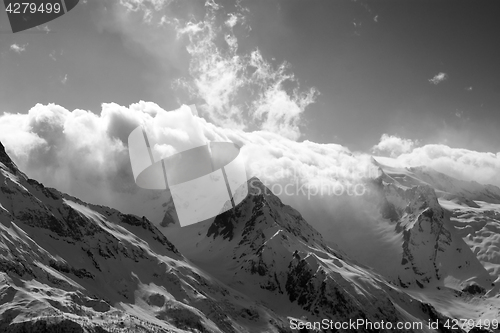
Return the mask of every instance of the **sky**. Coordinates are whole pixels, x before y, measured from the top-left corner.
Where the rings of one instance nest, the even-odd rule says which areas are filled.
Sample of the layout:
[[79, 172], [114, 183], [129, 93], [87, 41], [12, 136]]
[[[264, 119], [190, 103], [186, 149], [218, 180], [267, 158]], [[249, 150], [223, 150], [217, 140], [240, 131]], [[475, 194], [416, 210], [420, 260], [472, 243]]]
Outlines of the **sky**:
[[[455, 1], [248, 0], [235, 1], [153, 0], [83, 0], [68, 13], [42, 26], [12, 34], [5, 11], [0, 10], [0, 139], [16, 163], [31, 177], [88, 201], [105, 204], [124, 210], [130, 209], [129, 201], [122, 198], [135, 192], [127, 150], [127, 135], [142, 122], [148, 122], [162, 112], [179, 109], [183, 105], [195, 104], [199, 112], [200, 135], [208, 140], [229, 140], [246, 146], [242, 150], [249, 170], [255, 174], [262, 170], [291, 169], [300, 170], [302, 181], [310, 184], [323, 179], [318, 173], [334, 167], [354, 171], [367, 166], [371, 154], [389, 156], [406, 165], [427, 165], [458, 178], [500, 185], [500, 66], [499, 21], [495, 1]], [[270, 181], [277, 180], [273, 175], [260, 175]]]
[[[385, 133], [427, 143], [444, 143], [456, 147], [495, 152], [499, 150], [500, 100], [500, 46], [496, 41], [500, 23], [495, 17], [498, 6], [494, 1], [298, 1], [294, 0], [276, 1], [247, 0], [242, 2], [245, 28], [238, 22], [234, 29], [238, 42], [237, 54], [243, 55], [257, 49], [269, 63], [277, 67], [285, 60], [303, 90], [314, 88], [319, 93], [314, 102], [307, 106], [300, 119], [301, 140], [341, 144], [355, 150], [367, 150]], [[172, 26], [153, 27], [164, 13], [171, 18], [202, 20], [207, 9], [202, 2], [155, 1], [163, 5], [147, 27], [142, 13], [123, 14], [126, 1], [90, 1], [80, 4], [69, 13], [47, 24], [48, 32], [35, 28], [23, 33], [10, 34], [5, 11], [0, 15], [0, 112], [25, 113], [37, 103], [56, 103], [71, 110], [77, 108], [99, 113], [101, 103], [110, 102], [126, 105], [140, 101], [153, 101], [167, 110], [198, 101], [179, 89], [173, 88], [176, 79], [190, 76], [186, 37], [174, 41], [176, 32]], [[231, 1], [221, 1], [216, 23], [222, 24], [227, 15], [238, 10]]]

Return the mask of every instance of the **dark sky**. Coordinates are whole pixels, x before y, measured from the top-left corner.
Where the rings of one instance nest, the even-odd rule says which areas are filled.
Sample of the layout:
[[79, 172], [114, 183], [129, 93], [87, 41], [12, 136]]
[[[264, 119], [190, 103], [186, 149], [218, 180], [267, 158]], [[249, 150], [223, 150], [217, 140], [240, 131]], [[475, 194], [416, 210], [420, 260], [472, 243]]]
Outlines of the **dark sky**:
[[[434, 1], [412, 0], [405, 1], [289, 0], [278, 1], [249, 0], [240, 2], [246, 8], [245, 19], [251, 29], [236, 31], [240, 54], [258, 48], [266, 59], [277, 65], [286, 60], [303, 88], [314, 87], [321, 93], [315, 103], [308, 107], [302, 116], [302, 139], [324, 143], [338, 143], [355, 150], [368, 150], [386, 133], [426, 143], [439, 143], [482, 151], [500, 151], [500, 37], [499, 2], [495, 1]], [[127, 106], [140, 100], [153, 101], [168, 110], [178, 107], [185, 97], [170, 87], [172, 82], [188, 73], [189, 59], [181, 44], [172, 46], [172, 54], [160, 65], [154, 51], [141, 49], [141, 44], [126, 37], [126, 28], [109, 20], [117, 2], [89, 0], [87, 4], [81, 3], [69, 13], [48, 24], [49, 34], [38, 28], [15, 34], [10, 33], [5, 12], [0, 10], [0, 112], [25, 113], [37, 103], [57, 103], [70, 110], [83, 109], [98, 113], [102, 102], [114, 102]], [[182, 14], [202, 18], [204, 7], [193, 2]], [[229, 12], [233, 7], [230, 1], [219, 1]], [[429, 81], [441, 73], [445, 80]]]
[[[289, 61], [294, 67], [295, 73], [307, 83], [315, 85], [322, 93], [316, 105], [311, 106], [307, 114], [309, 122], [305, 132], [315, 141], [335, 142], [362, 147], [370, 145], [383, 131], [419, 140], [445, 140], [435, 132], [441, 131], [462, 132], [467, 137], [471, 131], [488, 142], [469, 142], [469, 136], [457, 145], [473, 145], [476, 150], [483, 144], [493, 144], [486, 149], [499, 149], [500, 103], [500, 45], [498, 35], [500, 23], [496, 15], [500, 6], [491, 1], [375, 1], [369, 3], [344, 1], [284, 1], [281, 6], [279, 24], [275, 39], [271, 40], [273, 30], [261, 25], [255, 24], [256, 34], [269, 36], [262, 47], [275, 57]], [[447, 73], [447, 80], [435, 85], [427, 81], [440, 72]], [[459, 139], [452, 135], [448, 141]]]

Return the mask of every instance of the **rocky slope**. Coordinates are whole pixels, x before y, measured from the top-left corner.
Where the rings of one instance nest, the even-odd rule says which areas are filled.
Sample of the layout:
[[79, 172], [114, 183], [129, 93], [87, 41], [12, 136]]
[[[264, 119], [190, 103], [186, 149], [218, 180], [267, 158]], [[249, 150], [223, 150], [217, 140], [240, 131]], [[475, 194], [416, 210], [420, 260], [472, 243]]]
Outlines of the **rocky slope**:
[[[110, 208], [88, 204], [27, 178], [8, 157], [0, 145], [0, 332], [182, 332], [187, 331], [210, 332], [251, 332], [253, 326], [260, 325], [265, 331], [276, 332], [287, 325], [286, 321], [265, 307], [258, 305], [248, 297], [220, 283], [188, 262], [157, 228], [145, 218], [123, 214]], [[249, 321], [249, 313], [254, 317]]]
[[[145, 218], [123, 214], [111, 208], [88, 204], [29, 179], [11, 161], [0, 145], [0, 332], [292, 332], [290, 322], [310, 322], [323, 319], [339, 322], [358, 319], [373, 322], [419, 322], [423, 328], [406, 328], [407, 332], [435, 331], [424, 324], [435, 320], [443, 331], [453, 331], [442, 327], [447, 319], [430, 305], [419, 301], [368, 268], [354, 263], [347, 257], [329, 247], [320, 234], [307, 223], [297, 211], [285, 205], [255, 178], [250, 181], [250, 193], [236, 209], [219, 215], [214, 220], [184, 228], [176, 227], [174, 211], [156, 227]], [[174, 246], [163, 234], [171, 235], [179, 246]], [[375, 331], [361, 325], [356, 331]]]
[[[424, 284], [434, 283], [451, 286], [455, 288], [463, 288], [471, 283], [477, 284], [486, 290], [490, 289], [494, 286], [493, 281], [497, 278], [488, 273], [476, 256], [457, 231], [450, 219], [452, 213], [447, 209], [443, 208], [442, 203], [453, 198], [467, 206], [478, 206], [474, 200], [487, 197], [495, 203], [496, 199], [496, 192], [500, 193], [500, 189], [493, 186], [487, 186], [479, 187], [475, 184], [457, 180], [427, 168], [408, 168], [404, 170], [395, 170], [381, 165], [381, 176], [375, 182], [376, 191], [382, 199], [380, 204], [382, 216], [394, 224], [394, 233], [402, 235], [401, 267], [404, 271], [397, 277], [404, 286], [413, 282], [422, 288]], [[465, 188], [475, 188], [474, 191], [466, 191]]]
[[[370, 269], [352, 262], [349, 258], [329, 247], [321, 235], [308, 224], [296, 210], [284, 204], [257, 179], [249, 180], [249, 196], [233, 211], [229, 211], [217, 216], [214, 220], [183, 228], [170, 225], [160, 230], [174, 239], [189, 239], [190, 243], [179, 243], [182, 252], [195, 263], [233, 288], [254, 298], [280, 315], [292, 318], [301, 318], [309, 322], [319, 321], [326, 318], [335, 322], [344, 322], [358, 319], [373, 322], [388, 321], [392, 323], [403, 322], [428, 322], [434, 315], [444, 323], [445, 319], [427, 304], [423, 304], [401, 290], [398, 285], [389, 283]], [[403, 331], [432, 331], [424, 327], [419, 330], [408, 329]], [[357, 331], [368, 332], [367, 327], [358, 327]]]

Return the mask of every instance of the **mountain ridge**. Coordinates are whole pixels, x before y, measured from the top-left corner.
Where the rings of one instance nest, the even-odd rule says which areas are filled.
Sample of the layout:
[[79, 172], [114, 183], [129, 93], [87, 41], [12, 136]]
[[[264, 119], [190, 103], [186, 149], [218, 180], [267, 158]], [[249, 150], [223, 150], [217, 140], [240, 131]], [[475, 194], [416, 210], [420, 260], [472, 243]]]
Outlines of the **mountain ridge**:
[[[182, 332], [195, 329], [205, 332], [225, 332], [248, 331], [239, 322], [247, 323], [245, 317], [248, 309], [257, 307], [251, 299], [228, 288], [189, 263], [157, 228], [146, 219], [123, 213], [107, 207], [89, 204], [29, 179], [10, 163], [7, 155], [1, 154], [0, 175], [0, 279], [0, 331], [5, 332], [30, 331], [35, 332], [43, 328], [50, 332], [73, 329], [91, 332], [123, 331], [146, 332]], [[276, 331], [286, 323], [261, 305], [252, 324], [258, 324]]]
[[[183, 228], [176, 223], [174, 206], [164, 205], [169, 217], [158, 223], [103, 206], [89, 204], [30, 179], [17, 169], [4, 150], [0, 148], [0, 319], [0, 328], [5, 332], [26, 331], [72, 329], [84, 332], [128, 331], [145, 332], [292, 332], [290, 320], [309, 322], [327, 318], [337, 323], [355, 318], [371, 321], [410, 322], [425, 323], [435, 319], [441, 324], [440, 332], [463, 332], [444, 326], [449, 317], [430, 304], [432, 300], [410, 288], [404, 288], [368, 267], [358, 263], [334, 247], [297, 211], [284, 203], [256, 178], [249, 179], [249, 194], [236, 208], [207, 221]], [[395, 185], [387, 186], [379, 179], [388, 216], [394, 216], [394, 228], [424, 229], [435, 214], [440, 215], [439, 204], [427, 188], [405, 189]], [[411, 198], [415, 199], [408, 211], [398, 205]], [[431, 332], [436, 331], [423, 325], [423, 329], [402, 330], [406, 332]], [[419, 251], [408, 247], [408, 258]], [[374, 331], [362, 326], [358, 332]], [[405, 213], [407, 224], [400, 220]], [[427, 200], [427, 207], [421, 207], [422, 202]]]

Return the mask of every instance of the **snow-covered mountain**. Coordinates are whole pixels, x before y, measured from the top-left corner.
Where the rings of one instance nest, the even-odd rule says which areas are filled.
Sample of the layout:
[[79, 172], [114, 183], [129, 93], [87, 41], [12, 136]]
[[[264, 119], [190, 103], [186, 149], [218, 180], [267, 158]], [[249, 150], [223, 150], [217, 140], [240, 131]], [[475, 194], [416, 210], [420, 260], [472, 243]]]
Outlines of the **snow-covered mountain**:
[[457, 233], [450, 222], [449, 213], [441, 205], [433, 188], [426, 184], [409, 187], [398, 182], [392, 182], [393, 178], [385, 172], [377, 184], [380, 192], [385, 201], [383, 205], [383, 213], [394, 226], [394, 233], [401, 235], [401, 266], [393, 271], [398, 274], [399, 283], [403, 286], [414, 283], [421, 287], [425, 284], [442, 282], [447, 285], [447, 279], [451, 279], [464, 287], [463, 283], [474, 282], [486, 289], [490, 289], [495, 278], [486, 271], [469, 247]]
[[253, 332], [252, 327], [256, 325], [270, 332], [286, 331], [287, 321], [245, 295], [226, 286], [188, 262], [157, 228], [145, 218], [123, 214], [111, 208], [87, 204], [78, 199], [46, 187], [19, 171], [0, 146], [0, 332]]
[[500, 188], [493, 185], [484, 185], [474, 181], [465, 181], [454, 178], [426, 166], [402, 168], [400, 167], [393, 167], [383, 164], [384, 158], [373, 159], [373, 163], [381, 168], [385, 175], [385, 180], [389, 182], [396, 182], [401, 185], [409, 187], [420, 185], [427, 185], [434, 189], [438, 197], [450, 200], [456, 200], [466, 204], [475, 205], [472, 201], [478, 200], [496, 204], [500, 204]]
[[[320, 233], [293, 208], [284, 204], [255, 177], [248, 182], [249, 194], [236, 208], [205, 222], [179, 228], [172, 204], [166, 203], [166, 216], [155, 225], [145, 218], [124, 214], [111, 208], [89, 204], [30, 179], [17, 169], [0, 145], [0, 332], [7, 332], [263, 332], [293, 332], [299, 321], [304, 324], [326, 320], [337, 323], [361, 320], [373, 323], [406, 323], [414, 326], [396, 330], [403, 332], [463, 332], [457, 328], [446, 327], [450, 317], [467, 308], [472, 292], [496, 294], [495, 287], [487, 286], [495, 276], [484, 264], [487, 260], [494, 261], [487, 253], [476, 252], [462, 238], [465, 228], [455, 229], [466, 217], [446, 208], [429, 185], [408, 186], [390, 180], [391, 174], [385, 171], [380, 178], [370, 182], [371, 192], [364, 200], [371, 202], [386, 230], [392, 230], [401, 247], [399, 262], [390, 264], [392, 274], [378, 267], [376, 262], [365, 263], [362, 258], [351, 259], [350, 249], [340, 250], [331, 243], [328, 232]], [[475, 318], [494, 315], [493, 296], [481, 303], [477, 300]], [[326, 332], [393, 332], [395, 329], [376, 329], [361, 324], [355, 331], [351, 328], [322, 330]], [[489, 302], [492, 309], [479, 313], [479, 307]], [[481, 237], [493, 241], [494, 235], [483, 232]], [[458, 287], [467, 287], [465, 294], [455, 293]], [[456, 312], [446, 307], [453, 299]], [[437, 299], [443, 295], [447, 297], [443, 304]], [[429, 327], [428, 322], [436, 323], [439, 328]], [[457, 254], [461, 261], [456, 261], [450, 253]], [[482, 209], [485, 218], [491, 214]], [[472, 274], [480, 266], [484, 270]]]
[[[338, 322], [346, 322], [353, 319], [363, 319], [372, 322], [388, 321], [393, 322], [426, 322], [439, 318], [443, 324], [447, 321], [432, 306], [422, 303], [403, 291], [398, 284], [389, 282], [369, 268], [355, 263], [347, 257], [328, 246], [321, 234], [309, 225], [296, 210], [284, 204], [255, 177], [249, 181], [249, 195], [236, 209], [219, 215], [213, 220], [182, 228], [171, 223], [160, 229], [172, 239], [181, 240], [177, 244], [183, 253], [201, 268], [233, 288], [254, 298], [280, 315], [292, 318], [305, 318], [309, 321], [319, 321], [326, 318]], [[408, 329], [399, 331], [416, 332], [433, 331], [424, 326], [416, 330]], [[358, 327], [357, 332], [371, 331], [364, 327]], [[448, 331], [444, 326], [441, 331]]]
[[373, 268], [388, 280], [400, 286], [408, 293], [432, 304], [442, 313], [455, 318], [470, 319], [476, 322], [499, 319], [499, 270], [500, 256], [498, 248], [500, 213], [500, 189], [496, 186], [458, 180], [427, 167], [407, 168], [389, 166], [373, 160], [380, 169], [380, 175], [377, 179], [367, 180], [367, 195], [354, 198], [337, 198], [333, 200], [345, 200], [343, 215], [352, 218], [350, 222], [354, 229], [362, 231], [356, 236], [349, 239], [350, 243], [342, 242], [342, 235], [337, 235], [334, 228], [312, 222], [326, 240], [336, 242], [352, 258]]

